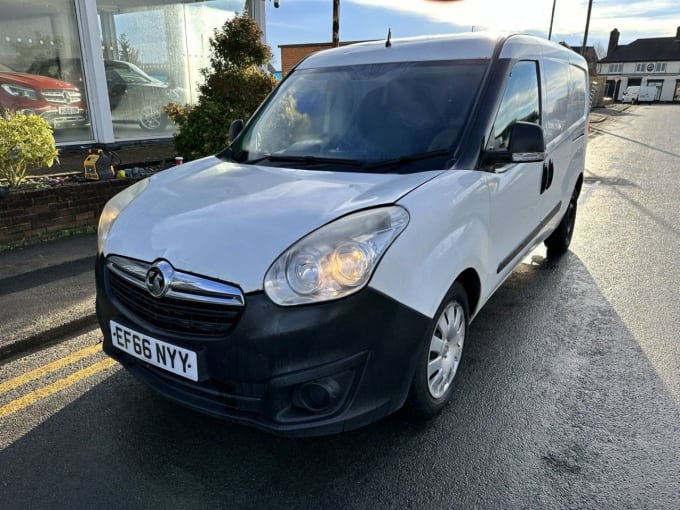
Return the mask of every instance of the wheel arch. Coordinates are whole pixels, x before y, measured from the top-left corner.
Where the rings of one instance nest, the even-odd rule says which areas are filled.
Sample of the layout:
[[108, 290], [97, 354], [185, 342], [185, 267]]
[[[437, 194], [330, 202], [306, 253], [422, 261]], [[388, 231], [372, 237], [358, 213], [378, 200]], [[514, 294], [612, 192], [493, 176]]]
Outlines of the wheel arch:
[[454, 284], [457, 282], [461, 283], [467, 295], [469, 310], [468, 310], [470, 319], [475, 316], [479, 302], [481, 293], [481, 281], [476, 270], [472, 268], [467, 268], [454, 280]]

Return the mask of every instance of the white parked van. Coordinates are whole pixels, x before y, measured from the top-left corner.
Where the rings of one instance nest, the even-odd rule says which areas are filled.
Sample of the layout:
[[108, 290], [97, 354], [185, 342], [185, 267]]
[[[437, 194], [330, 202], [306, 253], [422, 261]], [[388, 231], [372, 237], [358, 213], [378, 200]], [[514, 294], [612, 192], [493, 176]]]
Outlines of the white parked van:
[[622, 97], [622, 102], [635, 104], [636, 103], [646, 102], [650, 103], [654, 102], [656, 98], [657, 88], [654, 86], [632, 86], [627, 88]]
[[522, 35], [502, 36], [476, 33], [364, 43], [316, 53], [298, 64], [248, 121], [232, 123], [233, 143], [221, 153], [162, 172], [128, 188], [108, 202], [100, 219], [97, 276], [97, 312], [104, 336], [104, 350], [163, 395], [195, 409], [274, 432], [293, 435], [315, 435], [339, 432], [368, 424], [402, 407], [407, 402], [420, 416], [433, 416], [449, 402], [467, 341], [469, 323], [522, 259], [542, 242], [551, 256], [566, 252], [572, 238], [586, 152], [588, 74], [585, 59], [569, 49], [543, 39]]

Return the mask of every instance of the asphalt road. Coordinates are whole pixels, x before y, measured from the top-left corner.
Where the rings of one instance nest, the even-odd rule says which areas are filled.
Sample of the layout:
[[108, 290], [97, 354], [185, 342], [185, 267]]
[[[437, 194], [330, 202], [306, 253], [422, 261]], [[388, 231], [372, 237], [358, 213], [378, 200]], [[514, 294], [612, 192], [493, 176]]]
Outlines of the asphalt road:
[[[94, 330], [0, 366], [0, 505], [3, 509], [54, 508], [218, 508], [241, 509], [297, 508], [314, 509], [475, 508], [488, 509], [680, 509], [680, 351], [676, 318], [680, 309], [680, 207], [679, 106], [637, 106], [598, 125], [588, 149], [586, 182], [581, 199], [572, 251], [557, 262], [546, 261], [544, 249], [537, 249], [512, 275], [475, 319], [453, 402], [439, 417], [423, 425], [402, 411], [364, 429], [332, 437], [298, 440], [281, 438], [202, 416], [165, 401], [97, 352], [84, 351], [99, 340]], [[13, 388], [2, 387], [24, 374], [35, 377]], [[67, 355], [71, 365], [59, 366]]]

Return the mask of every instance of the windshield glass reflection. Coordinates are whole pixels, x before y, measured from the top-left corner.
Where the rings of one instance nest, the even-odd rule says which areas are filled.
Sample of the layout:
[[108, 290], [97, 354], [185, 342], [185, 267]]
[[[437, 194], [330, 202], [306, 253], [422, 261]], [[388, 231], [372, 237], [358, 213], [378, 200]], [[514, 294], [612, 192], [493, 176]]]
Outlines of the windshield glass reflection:
[[[297, 70], [284, 82], [248, 126], [232, 147], [236, 160], [281, 165], [288, 158], [299, 164], [304, 157], [310, 165], [335, 159], [369, 166], [364, 171], [385, 171], [374, 163], [391, 160], [412, 161], [430, 161], [429, 166], [442, 164], [457, 145], [483, 74], [487, 61], [466, 61], [372, 64], [343, 67]], [[442, 157], [423, 158], [423, 153]]]

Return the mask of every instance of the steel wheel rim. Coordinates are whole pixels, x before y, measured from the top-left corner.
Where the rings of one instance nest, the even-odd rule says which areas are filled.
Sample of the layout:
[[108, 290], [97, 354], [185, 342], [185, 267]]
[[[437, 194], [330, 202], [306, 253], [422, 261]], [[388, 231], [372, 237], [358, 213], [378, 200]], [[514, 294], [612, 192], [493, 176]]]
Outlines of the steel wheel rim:
[[146, 106], [141, 109], [140, 115], [140, 122], [145, 128], [150, 129], [157, 129], [160, 125], [160, 116], [161, 114], [160, 109], [150, 106]]
[[466, 325], [464, 309], [459, 302], [455, 301], [448, 304], [439, 317], [436, 323], [431, 340], [428, 353], [427, 367], [428, 389], [430, 394], [434, 399], [438, 399], [445, 395], [452, 383], [461, 360], [466, 331]]

